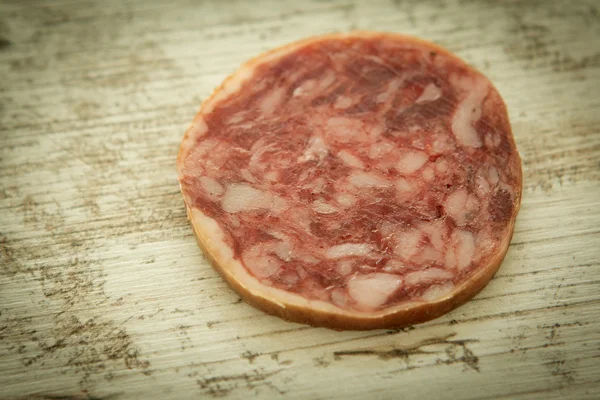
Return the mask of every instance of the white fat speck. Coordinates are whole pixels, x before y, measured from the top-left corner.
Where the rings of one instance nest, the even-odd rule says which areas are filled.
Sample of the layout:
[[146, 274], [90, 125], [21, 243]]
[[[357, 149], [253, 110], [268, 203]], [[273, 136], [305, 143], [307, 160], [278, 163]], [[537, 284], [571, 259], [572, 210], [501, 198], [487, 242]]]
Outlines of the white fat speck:
[[268, 181], [271, 182], [275, 182], [279, 181], [280, 177], [280, 172], [275, 170], [273, 171], [269, 171], [264, 174], [264, 178]]
[[454, 148], [454, 144], [452, 143], [450, 138], [444, 134], [438, 134], [434, 137], [431, 149], [431, 153], [443, 153]]
[[276, 109], [280, 107], [284, 99], [285, 95], [286, 87], [278, 87], [270, 91], [261, 99], [259, 107], [262, 113], [268, 115], [275, 111]]
[[368, 130], [368, 135], [369, 133], [370, 140], [376, 140], [384, 133], [386, 128], [381, 124], [377, 124], [372, 126]]
[[[299, 253], [301, 254], [296, 254], [296, 258], [307, 264], [312, 265], [316, 264], [320, 262], [320, 259], [317, 258], [309, 254], [303, 253]], [[307, 272], [302, 269], [300, 270], [304, 271], [304, 274], [305, 275], [301, 274], [299, 275], [303, 278], [307, 276]]]
[[484, 138], [484, 142], [485, 146], [489, 148], [494, 148], [492, 139], [490, 135], [485, 135]]
[[246, 113], [246, 111], [242, 111], [234, 114], [228, 118], [227, 119], [227, 124], [229, 125], [233, 125], [238, 123], [244, 120]]
[[314, 194], [322, 193], [323, 192], [325, 188], [327, 183], [325, 179], [323, 177], [319, 177], [310, 182], [308, 182], [302, 187], [305, 189], [312, 190], [310, 191]]
[[197, 137], [205, 136], [208, 131], [208, 127], [204, 119], [205, 118], [199, 118], [198, 120], [193, 123], [194, 127], [195, 128]]
[[415, 185], [414, 185], [406, 179], [402, 178], [400, 178], [396, 181], [395, 186], [396, 184], [396, 189], [401, 192], [413, 192], [415, 189]]
[[252, 183], [256, 183], [257, 181], [256, 179], [248, 169], [243, 169], [240, 171], [240, 175], [247, 181]]
[[492, 166], [491, 165], [488, 171], [488, 176], [490, 183], [492, 183], [494, 185], [498, 183], [500, 179], [499, 174], [496, 168]]
[[384, 273], [373, 273], [365, 275], [356, 275], [349, 280], [347, 285], [349, 294], [356, 302], [359, 309], [374, 309], [383, 305], [392, 294], [402, 286], [402, 279], [396, 275]]
[[404, 80], [399, 78], [394, 78], [387, 86], [384, 92], [378, 94], [374, 100], [378, 103], [385, 103], [388, 105], [382, 110], [382, 114], [383, 113], [387, 112], [392, 103], [399, 88]]
[[334, 108], [337, 109], [345, 109], [351, 106], [353, 102], [352, 98], [342, 95], [335, 100], [334, 104]]
[[327, 120], [326, 125], [326, 135], [336, 141], [340, 142], [363, 141], [363, 142], [369, 140], [368, 136], [364, 131], [362, 122], [357, 119], [342, 117], [332, 117]]
[[270, 208], [272, 204], [272, 196], [268, 193], [259, 190], [247, 184], [243, 183], [230, 185], [226, 190], [221, 203], [223, 210], [229, 213], [235, 213]]
[[302, 96], [303, 95], [312, 92], [316, 86], [316, 81], [311, 79], [304, 82], [299, 86], [294, 89], [293, 94], [294, 97]]
[[484, 78], [477, 77], [473, 78], [455, 77], [450, 78], [457, 87], [465, 89], [468, 94], [466, 98], [460, 103], [455, 111], [452, 121], [452, 131], [460, 145], [472, 147], [481, 147], [482, 143], [478, 133], [473, 125], [481, 117], [482, 107], [482, 103], [488, 92], [488, 85]]
[[289, 207], [289, 205], [287, 201], [283, 198], [279, 196], [273, 196], [272, 199], [272, 204], [271, 209], [275, 215], [279, 214], [282, 212], [286, 211]]
[[206, 176], [201, 176], [199, 180], [202, 187], [211, 197], [217, 197], [223, 194], [225, 190], [223, 186], [216, 180], [210, 177]]
[[442, 92], [439, 87], [438, 87], [433, 83], [431, 83], [427, 85], [422, 93], [416, 101], [417, 104], [420, 104], [428, 102], [434, 101], [440, 98], [442, 94]]
[[338, 153], [338, 157], [347, 165], [351, 167], [358, 168], [364, 168], [364, 165], [362, 161], [358, 158], [352, 154], [344, 150], [343, 150]]
[[291, 243], [288, 241], [281, 241], [274, 244], [273, 244], [271, 248], [275, 255], [284, 261], [290, 261], [292, 258], [292, 251], [293, 249]]
[[342, 260], [337, 263], [336, 267], [336, 271], [342, 276], [349, 275], [353, 270], [354, 261], [350, 260]]
[[349, 182], [356, 187], [361, 188], [384, 188], [390, 186], [390, 183], [384, 178], [374, 174], [366, 172], [355, 172], [350, 175]]
[[324, 201], [320, 199], [315, 201], [314, 201], [311, 206], [314, 211], [320, 214], [329, 214], [337, 212], [338, 210], [337, 208], [324, 202]]
[[299, 228], [299, 230], [303, 231], [311, 235], [310, 225], [311, 217], [309, 209], [304, 207], [294, 207], [289, 213], [289, 223], [294, 227]]
[[379, 159], [384, 156], [388, 154], [394, 149], [394, 145], [392, 143], [388, 142], [378, 142], [373, 144], [372, 144], [369, 149], [369, 153], [368, 154], [371, 159]]
[[496, 147], [500, 146], [501, 142], [501, 138], [498, 134], [494, 134], [493, 139], [494, 146]]
[[389, 238], [393, 237], [396, 233], [396, 228], [395, 224], [389, 221], [384, 221], [379, 224], [377, 229], [384, 239], [385, 238]]
[[445, 228], [444, 223], [440, 220], [435, 221], [431, 221], [422, 223], [419, 227], [421, 231], [425, 233], [428, 237], [431, 243], [436, 250], [442, 251], [444, 247], [444, 238]]
[[462, 269], [466, 268], [470, 265], [475, 254], [475, 242], [473, 234], [471, 232], [458, 229], [452, 233], [450, 245], [446, 255], [445, 263], [448, 268], [455, 268]]
[[383, 269], [384, 272], [393, 273], [399, 273], [405, 271], [407, 267], [406, 266], [405, 264], [395, 259], [389, 259], [391, 260], [387, 261]]
[[343, 243], [345, 244], [336, 245], [329, 248], [326, 253], [326, 257], [330, 259], [335, 259], [347, 257], [351, 257], [370, 256], [375, 249], [372, 245], [365, 243]]
[[299, 278], [297, 274], [293, 272], [287, 271], [285, 273], [281, 275], [281, 281], [289, 286], [292, 286], [297, 284], [299, 280]]
[[435, 178], [435, 174], [432, 168], [428, 167], [423, 170], [423, 179], [428, 182], [430, 182]]
[[252, 247], [242, 253], [242, 259], [246, 267], [254, 276], [260, 279], [267, 278], [277, 271], [281, 265], [281, 261], [275, 257], [268, 254], [268, 247], [263, 244], [259, 244]]
[[340, 307], [345, 308], [347, 307], [348, 298], [344, 290], [340, 289], [334, 289], [331, 293], [331, 299], [332, 303]]
[[403, 154], [400, 160], [396, 166], [396, 170], [402, 174], [406, 175], [410, 175], [418, 170], [426, 163], [429, 158], [426, 153], [419, 151], [411, 151]]
[[443, 158], [440, 157], [436, 160], [435, 165], [436, 169], [439, 173], [443, 174], [448, 171], [448, 162]]
[[324, 76], [320, 79], [318, 81], [316, 86], [318, 91], [322, 91], [326, 89], [336, 81], [336, 77], [335, 73], [331, 71], [327, 71]]
[[447, 214], [455, 220], [456, 224], [460, 226], [464, 224], [466, 219], [466, 205], [468, 194], [465, 188], [460, 188], [448, 196], [445, 203], [445, 210]]
[[454, 219], [457, 225], [461, 226], [465, 224], [470, 214], [476, 212], [479, 208], [479, 203], [474, 195], [469, 195], [465, 188], [460, 188], [451, 194], [447, 199], [445, 203], [445, 209], [448, 215]]
[[433, 263], [440, 261], [443, 261], [443, 257], [441, 252], [434, 247], [430, 245], [425, 245], [421, 251], [412, 260], [422, 265]]
[[419, 250], [420, 242], [422, 238], [422, 232], [417, 229], [411, 229], [406, 231], [398, 232], [395, 237], [396, 245], [394, 249], [394, 253], [404, 258], [405, 259], [409, 259], [415, 255]]
[[452, 282], [447, 282], [440, 285], [434, 285], [428, 288], [421, 296], [422, 299], [426, 301], [432, 301], [437, 300], [443, 297], [452, 292], [454, 286]]
[[337, 203], [344, 207], [349, 207], [353, 206], [356, 202], [357, 201], [356, 197], [355, 197], [348, 193], [340, 193], [336, 195], [336, 199]]
[[301, 182], [305, 181], [311, 175], [313, 171], [313, 168], [307, 168], [303, 169], [298, 178]]
[[413, 272], [406, 275], [405, 280], [406, 285], [413, 286], [438, 280], [448, 280], [453, 278], [453, 274], [450, 272], [440, 268], [431, 268], [427, 269]]
[[313, 136], [309, 141], [302, 155], [298, 158], [298, 162], [302, 163], [310, 161], [316, 161], [320, 164], [327, 156], [329, 151], [327, 146], [323, 139], [319, 136]]
[[481, 197], [483, 197], [489, 193], [490, 191], [490, 186], [488, 182], [483, 176], [479, 175], [475, 178], [476, 188], [477, 194]]

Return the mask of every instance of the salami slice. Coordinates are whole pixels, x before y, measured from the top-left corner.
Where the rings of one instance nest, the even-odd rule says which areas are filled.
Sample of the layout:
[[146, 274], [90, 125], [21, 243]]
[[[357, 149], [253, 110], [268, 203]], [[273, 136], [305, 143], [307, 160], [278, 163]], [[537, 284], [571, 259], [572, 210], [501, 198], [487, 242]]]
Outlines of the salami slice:
[[189, 217], [201, 247], [228, 283], [249, 303], [288, 320], [339, 329], [370, 329], [401, 326], [434, 319], [468, 300], [485, 286], [501, 264], [508, 248], [520, 203], [522, 183], [521, 165], [503, 100], [488, 79], [446, 50], [422, 40], [394, 34], [355, 32], [317, 37], [284, 46], [253, 59], [232, 75], [204, 102], [182, 141], [177, 162], [180, 184]]

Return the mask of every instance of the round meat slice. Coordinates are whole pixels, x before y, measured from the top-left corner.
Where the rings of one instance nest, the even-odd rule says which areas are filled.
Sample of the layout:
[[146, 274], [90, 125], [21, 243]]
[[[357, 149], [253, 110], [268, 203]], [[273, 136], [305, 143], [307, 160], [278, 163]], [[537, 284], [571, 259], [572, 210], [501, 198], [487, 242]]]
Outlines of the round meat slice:
[[355, 32], [315, 37], [276, 49], [249, 61], [233, 74], [204, 102], [182, 142], [177, 162], [179, 179], [187, 211], [201, 247], [228, 283], [249, 303], [288, 320], [339, 329], [367, 329], [399, 327], [436, 318], [468, 300], [485, 286], [501, 264], [509, 245], [521, 198], [522, 172], [505, 105], [498, 92], [486, 77], [446, 50], [419, 39], [393, 34]]

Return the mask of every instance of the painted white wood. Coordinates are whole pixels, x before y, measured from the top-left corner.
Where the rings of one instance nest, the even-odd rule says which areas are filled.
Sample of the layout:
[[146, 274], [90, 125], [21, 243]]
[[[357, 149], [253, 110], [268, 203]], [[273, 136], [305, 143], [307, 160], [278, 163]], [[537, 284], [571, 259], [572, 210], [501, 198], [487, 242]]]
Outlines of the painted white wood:
[[[0, 2], [0, 398], [64, 396], [68, 398], [196, 398], [200, 397], [322, 399], [401, 399], [597, 398], [600, 388], [600, 44], [600, 9], [594, 1], [314, 1], [81, 1]], [[524, 167], [523, 202], [509, 254], [495, 278], [474, 300], [438, 320], [399, 331], [337, 332], [284, 322], [242, 303], [209, 266], [194, 241], [176, 179], [175, 160], [180, 140], [204, 97], [243, 61], [266, 49], [314, 34], [354, 29], [377, 29], [414, 34], [443, 45], [489, 75], [506, 100]]]

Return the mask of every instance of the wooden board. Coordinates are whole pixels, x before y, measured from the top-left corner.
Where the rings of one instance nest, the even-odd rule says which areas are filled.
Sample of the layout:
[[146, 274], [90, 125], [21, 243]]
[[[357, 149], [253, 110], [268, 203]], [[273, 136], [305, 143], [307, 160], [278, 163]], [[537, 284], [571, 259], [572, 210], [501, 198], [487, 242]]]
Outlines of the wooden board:
[[[195, 398], [199, 397], [325, 399], [405, 399], [597, 398], [600, 386], [600, 8], [595, 1], [471, 1], [467, 0], [401, 1], [169, 1], [2, 1], [0, 9], [0, 398]], [[373, 29], [415, 34], [443, 45], [480, 69], [493, 80], [507, 102], [524, 168], [523, 204], [508, 257], [490, 285], [471, 302], [438, 320], [399, 331], [337, 332], [294, 324], [269, 316], [241, 302], [209, 266], [197, 247], [185, 215], [174, 166], [179, 143], [202, 99], [244, 60], [272, 47], [314, 34], [353, 29]]]

